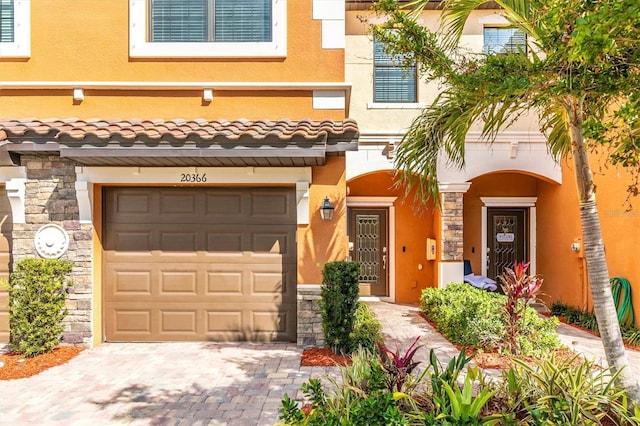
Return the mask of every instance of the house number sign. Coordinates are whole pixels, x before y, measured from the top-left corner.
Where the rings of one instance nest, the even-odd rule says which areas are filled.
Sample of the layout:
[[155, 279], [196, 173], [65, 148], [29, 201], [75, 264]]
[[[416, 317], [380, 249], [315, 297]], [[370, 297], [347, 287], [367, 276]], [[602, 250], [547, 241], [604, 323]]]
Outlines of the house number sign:
[[66, 231], [61, 226], [54, 224], [48, 224], [41, 227], [37, 232], [34, 239], [36, 251], [41, 257], [51, 259], [59, 258], [67, 251], [69, 244], [69, 237]]
[[205, 173], [181, 173], [180, 176], [180, 182], [183, 183], [200, 183], [207, 182], [207, 174]]

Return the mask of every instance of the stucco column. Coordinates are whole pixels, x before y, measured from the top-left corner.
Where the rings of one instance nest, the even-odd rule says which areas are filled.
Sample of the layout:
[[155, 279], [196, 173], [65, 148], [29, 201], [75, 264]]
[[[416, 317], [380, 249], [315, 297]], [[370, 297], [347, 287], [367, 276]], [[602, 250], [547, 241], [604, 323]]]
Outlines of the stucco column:
[[464, 183], [440, 183], [441, 203], [440, 228], [441, 230], [439, 251], [440, 255], [438, 266], [438, 286], [441, 288], [452, 282], [463, 282], [463, 231], [464, 227], [463, 220], [463, 195], [470, 188], [470, 183]]

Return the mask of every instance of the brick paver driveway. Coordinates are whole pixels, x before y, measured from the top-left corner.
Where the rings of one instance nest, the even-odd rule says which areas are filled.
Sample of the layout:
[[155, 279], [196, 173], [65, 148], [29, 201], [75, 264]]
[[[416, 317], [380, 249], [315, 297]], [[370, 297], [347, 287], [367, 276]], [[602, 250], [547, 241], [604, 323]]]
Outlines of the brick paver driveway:
[[270, 425], [277, 421], [280, 401], [285, 392], [295, 398], [301, 384], [311, 376], [324, 375], [328, 369], [299, 367], [301, 351], [294, 344], [210, 343], [110, 343], [86, 350], [67, 364], [51, 369], [31, 378], [0, 382], [0, 424], [7, 425], [33, 424], [38, 425], [58, 424], [71, 425], [136, 424], [189, 424]]

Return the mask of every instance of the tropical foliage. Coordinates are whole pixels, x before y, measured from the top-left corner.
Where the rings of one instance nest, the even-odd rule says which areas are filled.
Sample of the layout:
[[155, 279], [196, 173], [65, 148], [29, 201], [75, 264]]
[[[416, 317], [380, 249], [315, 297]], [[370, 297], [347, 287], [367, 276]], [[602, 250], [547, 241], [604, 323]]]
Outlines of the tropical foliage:
[[[588, 156], [590, 148], [603, 147], [612, 162], [624, 166], [636, 176], [636, 182], [629, 185], [629, 194], [638, 194], [637, 177], [640, 172], [640, 8], [638, 0], [494, 0], [445, 0], [441, 3], [442, 25], [435, 32], [425, 28], [418, 18], [429, 0], [412, 0], [402, 9], [395, 0], [379, 0], [374, 7], [389, 18], [384, 25], [371, 26], [376, 38], [386, 43], [390, 54], [399, 54], [418, 63], [424, 77], [438, 79], [440, 91], [436, 99], [416, 119], [396, 151], [395, 158], [399, 181], [424, 201], [438, 196], [437, 167], [442, 159], [455, 166], [464, 167], [466, 137], [469, 130], [478, 125], [485, 140], [492, 143], [498, 133], [508, 127], [523, 114], [536, 113], [540, 129], [547, 137], [549, 151], [559, 159], [572, 160], [575, 177], [589, 282], [608, 363], [616, 370], [623, 370], [619, 377], [635, 401], [640, 401], [640, 385], [622, 369], [628, 364], [612, 298], [595, 196], [596, 188]], [[488, 55], [465, 51], [460, 45], [466, 22], [475, 9], [488, 5], [500, 8], [501, 13], [511, 26], [524, 32], [528, 49]]]
[[640, 425], [640, 417], [630, 415], [625, 391], [617, 385], [611, 370], [595, 368], [591, 362], [576, 359], [560, 360], [553, 358], [532, 363], [519, 363], [517, 367], [505, 371], [499, 380], [488, 380], [478, 368], [470, 365], [471, 359], [462, 351], [445, 365], [441, 364], [432, 349], [429, 353], [427, 366], [417, 368], [415, 343], [400, 356], [401, 351], [393, 353], [406, 360], [405, 365], [414, 365], [404, 376], [405, 384], [400, 392], [398, 387], [389, 383], [396, 383], [397, 371], [384, 365], [392, 361], [380, 355], [389, 351], [381, 346], [381, 352], [375, 353], [360, 349], [354, 353], [352, 366], [340, 367], [340, 379], [311, 379], [302, 385], [303, 401], [297, 401], [285, 393], [280, 410], [280, 425], [332, 425], [366, 425], [370, 426], [403, 425], [552, 425], [600, 425], [605, 418], [612, 424]]
[[542, 278], [536, 275], [532, 276], [526, 273], [530, 263], [518, 262], [516, 261], [513, 268], [505, 268], [505, 272], [498, 277], [501, 282], [501, 286], [506, 298], [503, 310], [506, 318], [505, 331], [506, 342], [510, 353], [517, 355], [520, 351], [517, 339], [522, 334], [521, 325], [521, 321], [528, 307], [528, 303], [534, 301], [537, 292], [542, 284]]

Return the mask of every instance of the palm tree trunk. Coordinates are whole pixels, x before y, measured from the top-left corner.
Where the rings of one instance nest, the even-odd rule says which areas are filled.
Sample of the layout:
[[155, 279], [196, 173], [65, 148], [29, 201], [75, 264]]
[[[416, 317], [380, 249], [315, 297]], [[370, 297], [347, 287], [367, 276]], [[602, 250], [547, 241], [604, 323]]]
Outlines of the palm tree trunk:
[[580, 106], [576, 99], [568, 99], [565, 106], [568, 113], [569, 131], [575, 168], [575, 174], [579, 200], [580, 216], [582, 226], [584, 250], [588, 274], [588, 279], [593, 299], [594, 309], [603, 346], [608, 365], [616, 372], [626, 367], [619, 376], [619, 384], [627, 390], [630, 399], [640, 403], [640, 386], [628, 370], [628, 361], [622, 337], [609, 281], [609, 276], [596, 203], [595, 188], [581, 126], [582, 116]]

